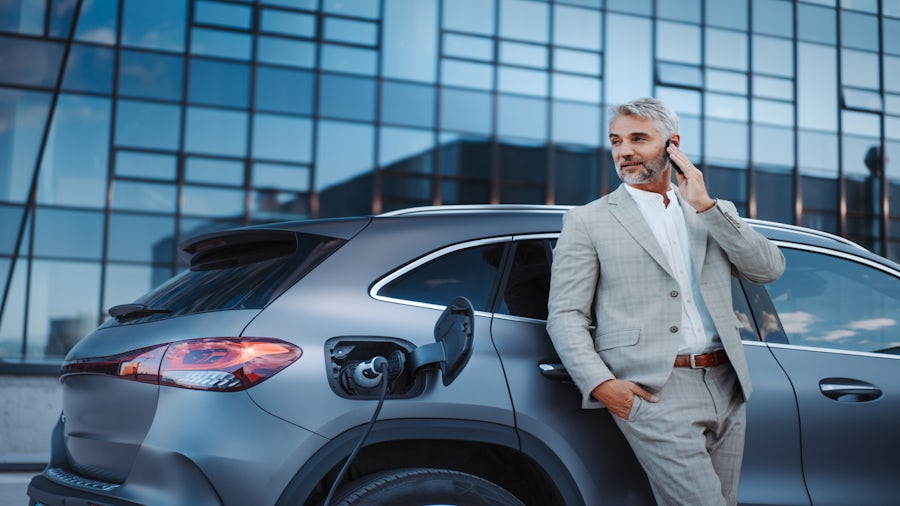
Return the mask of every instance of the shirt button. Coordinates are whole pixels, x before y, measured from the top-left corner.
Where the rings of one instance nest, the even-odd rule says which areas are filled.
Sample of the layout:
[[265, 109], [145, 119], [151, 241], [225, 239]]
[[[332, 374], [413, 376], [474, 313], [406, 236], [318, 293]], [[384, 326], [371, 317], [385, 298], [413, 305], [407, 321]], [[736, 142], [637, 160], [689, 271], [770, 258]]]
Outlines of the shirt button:
[[678, 331], [678, 327], [676, 326], [671, 326], [669, 329], [670, 333], [677, 333]]
[[673, 290], [670, 292], [670, 296], [674, 298], [675, 297], [677, 297], [679, 293], [678, 292], [677, 290]]

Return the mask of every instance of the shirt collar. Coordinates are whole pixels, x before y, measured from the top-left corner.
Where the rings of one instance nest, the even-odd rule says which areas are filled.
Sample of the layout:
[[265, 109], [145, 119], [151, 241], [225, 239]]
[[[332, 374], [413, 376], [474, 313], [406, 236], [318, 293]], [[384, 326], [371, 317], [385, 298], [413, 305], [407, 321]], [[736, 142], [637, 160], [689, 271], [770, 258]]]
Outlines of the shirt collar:
[[[640, 203], [657, 205], [663, 201], [663, 196], [655, 192], [647, 191], [632, 187], [631, 185], [625, 184], [625, 188], [634, 199]], [[676, 208], [680, 208], [674, 187], [670, 184], [666, 194], [671, 205], [675, 204]]]

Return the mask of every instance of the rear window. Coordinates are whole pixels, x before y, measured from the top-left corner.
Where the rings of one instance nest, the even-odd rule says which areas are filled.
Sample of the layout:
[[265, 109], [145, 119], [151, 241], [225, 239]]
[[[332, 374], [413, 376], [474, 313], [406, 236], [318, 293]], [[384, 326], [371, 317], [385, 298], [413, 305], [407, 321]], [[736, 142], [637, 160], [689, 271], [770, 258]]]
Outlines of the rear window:
[[192, 257], [190, 269], [179, 274], [137, 300], [135, 304], [153, 308], [152, 314], [137, 314], [118, 318], [122, 322], [144, 321], [209, 311], [239, 309], [261, 309], [278, 297], [346, 242], [345, 240], [316, 235], [290, 232], [264, 233], [250, 230], [239, 235], [234, 234], [205, 241], [213, 245]]

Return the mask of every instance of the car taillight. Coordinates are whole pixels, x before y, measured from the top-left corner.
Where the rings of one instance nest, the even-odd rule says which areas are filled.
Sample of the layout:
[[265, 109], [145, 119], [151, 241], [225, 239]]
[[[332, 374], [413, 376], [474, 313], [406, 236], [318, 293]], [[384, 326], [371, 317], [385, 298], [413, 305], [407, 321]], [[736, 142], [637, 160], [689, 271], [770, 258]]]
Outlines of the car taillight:
[[271, 338], [204, 338], [169, 343], [110, 356], [65, 361], [62, 367], [62, 377], [77, 374], [104, 374], [140, 382], [194, 389], [217, 391], [238, 391], [256, 385], [287, 367], [301, 356], [302, 350], [293, 344]]

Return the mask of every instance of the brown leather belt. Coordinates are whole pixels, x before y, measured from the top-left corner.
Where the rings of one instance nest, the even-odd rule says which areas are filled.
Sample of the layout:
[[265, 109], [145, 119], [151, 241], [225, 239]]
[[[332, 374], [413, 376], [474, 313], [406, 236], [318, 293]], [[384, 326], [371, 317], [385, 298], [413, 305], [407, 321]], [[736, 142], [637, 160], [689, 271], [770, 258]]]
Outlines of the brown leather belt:
[[711, 367], [725, 364], [729, 362], [728, 356], [724, 350], [718, 350], [713, 352], [701, 354], [683, 355], [677, 355], [674, 364], [675, 367], [683, 367], [700, 368]]

